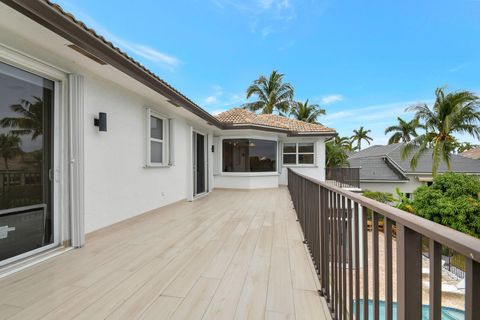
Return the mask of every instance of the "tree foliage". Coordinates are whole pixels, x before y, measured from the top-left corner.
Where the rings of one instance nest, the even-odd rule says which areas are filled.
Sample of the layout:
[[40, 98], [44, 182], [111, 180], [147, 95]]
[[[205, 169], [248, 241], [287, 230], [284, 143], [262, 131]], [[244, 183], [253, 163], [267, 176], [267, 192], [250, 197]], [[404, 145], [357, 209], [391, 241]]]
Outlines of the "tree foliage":
[[277, 111], [279, 114], [284, 115], [288, 113], [293, 105], [294, 89], [290, 83], [283, 82], [284, 75], [275, 70], [273, 70], [268, 78], [262, 75], [249, 86], [246, 91], [246, 98], [248, 99], [253, 96], [257, 97], [257, 101], [243, 104], [244, 108], [254, 112], [260, 111], [261, 113], [270, 114]]
[[0, 134], [0, 156], [4, 159], [5, 169], [9, 171], [8, 161], [21, 153], [20, 144], [21, 146], [21, 139], [17, 135], [9, 134]]
[[424, 154], [431, 148], [433, 152], [432, 155], [432, 175], [436, 175], [441, 161], [445, 162], [450, 170], [451, 166], [451, 154], [455, 151], [456, 145], [456, 140], [453, 134], [465, 134], [480, 139], [480, 129], [478, 125], [480, 118], [480, 113], [478, 109], [480, 104], [480, 98], [473, 93], [468, 91], [462, 91], [446, 93], [443, 88], [436, 88], [436, 99], [432, 108], [425, 104], [411, 106], [406, 110], [415, 112], [415, 118], [424, 121], [425, 133], [413, 139], [404, 146], [402, 150], [402, 158], [406, 160], [413, 152], [413, 156], [410, 162], [412, 169], [416, 168], [420, 157]]
[[319, 104], [309, 104], [308, 98], [304, 103], [300, 102], [295, 102], [290, 111], [290, 115], [296, 119], [302, 121], [310, 123], [318, 123], [317, 118], [321, 115], [325, 115], [326, 113], [325, 109], [320, 108]]
[[412, 137], [418, 137], [417, 129], [424, 127], [420, 124], [419, 119], [414, 118], [410, 121], [407, 121], [397, 116], [398, 124], [385, 128], [385, 134], [393, 133], [389, 139], [388, 144], [392, 144], [400, 142], [406, 143], [411, 141]]
[[337, 139], [333, 139], [335, 140], [330, 141], [325, 144], [326, 150], [326, 167], [332, 168], [337, 167], [347, 167], [349, 166], [347, 150]]
[[361, 147], [362, 141], [366, 141], [370, 146], [371, 141], [373, 141], [373, 139], [369, 136], [367, 135], [372, 131], [370, 130], [365, 130], [363, 126], [362, 126], [357, 130], [353, 130], [353, 134], [351, 138], [352, 142], [357, 142], [357, 149], [361, 151]]
[[413, 205], [414, 213], [422, 217], [452, 228], [462, 232], [473, 236], [480, 237], [480, 201], [479, 197], [480, 191], [480, 181], [477, 177], [456, 173], [446, 173], [436, 177], [431, 186], [423, 186], [417, 189], [414, 196]]
[[387, 192], [372, 191], [367, 189], [363, 191], [362, 195], [366, 197], [377, 201], [383, 203], [387, 204], [391, 204], [395, 202], [396, 200], [392, 194]]
[[17, 117], [5, 117], [0, 120], [0, 126], [4, 128], [16, 128], [10, 132], [15, 135], [32, 135], [31, 139], [32, 141], [43, 134], [43, 100], [37, 97], [33, 97], [34, 99], [33, 103], [27, 100], [22, 99], [19, 104], [10, 105], [10, 109], [21, 116]]

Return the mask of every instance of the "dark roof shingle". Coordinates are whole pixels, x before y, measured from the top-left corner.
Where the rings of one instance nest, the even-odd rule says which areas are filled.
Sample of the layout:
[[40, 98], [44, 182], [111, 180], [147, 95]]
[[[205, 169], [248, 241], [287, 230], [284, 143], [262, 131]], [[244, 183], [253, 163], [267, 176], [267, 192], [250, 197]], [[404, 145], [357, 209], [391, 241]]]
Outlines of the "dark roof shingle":
[[[417, 166], [415, 170], [411, 168], [410, 163], [413, 153], [406, 159], [402, 159], [402, 143], [388, 145], [375, 145], [360, 151], [349, 157], [349, 161], [351, 166], [361, 167], [360, 174], [362, 179], [381, 180], [389, 180], [397, 170], [401, 175], [405, 174], [422, 173], [431, 173], [432, 169], [432, 150], [429, 150], [419, 158]], [[453, 154], [451, 157], [451, 171], [462, 173], [480, 173], [480, 161], [471, 159]], [[449, 171], [446, 163], [442, 161], [439, 166], [438, 172], [441, 173]], [[377, 165], [378, 167], [374, 173], [371, 165]]]

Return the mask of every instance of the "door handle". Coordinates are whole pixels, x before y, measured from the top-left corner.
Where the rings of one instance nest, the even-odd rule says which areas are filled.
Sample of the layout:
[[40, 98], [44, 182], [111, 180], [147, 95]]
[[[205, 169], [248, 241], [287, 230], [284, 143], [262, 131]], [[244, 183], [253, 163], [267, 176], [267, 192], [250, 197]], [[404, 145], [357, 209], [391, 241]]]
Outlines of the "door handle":
[[8, 233], [16, 230], [16, 228], [14, 227], [5, 226], [1, 226], [0, 229], [0, 239], [4, 239], [8, 237]]

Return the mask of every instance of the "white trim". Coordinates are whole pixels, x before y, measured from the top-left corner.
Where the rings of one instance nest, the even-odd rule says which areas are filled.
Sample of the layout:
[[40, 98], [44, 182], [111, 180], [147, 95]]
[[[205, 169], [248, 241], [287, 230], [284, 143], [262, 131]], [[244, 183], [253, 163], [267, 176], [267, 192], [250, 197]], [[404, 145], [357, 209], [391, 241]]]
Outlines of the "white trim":
[[[307, 167], [311, 168], [314, 167], [318, 167], [316, 163], [316, 156], [317, 152], [316, 147], [316, 143], [311, 141], [283, 141], [281, 144], [282, 167], [293, 167], [298, 168]], [[299, 163], [299, 156], [302, 155], [313, 155], [313, 163], [309, 164], [310, 163]], [[299, 144], [312, 144], [313, 146], [313, 152], [299, 152]], [[295, 155], [295, 163], [289, 164], [291, 163], [285, 164], [284, 159], [284, 155]], [[284, 152], [284, 145], [287, 144], [295, 144], [295, 152]]]
[[4, 271], [0, 271], [0, 279], [11, 275], [15, 273], [31, 267], [41, 263], [47, 260], [67, 252], [74, 249], [73, 247], [69, 247], [65, 248], [60, 247], [55, 249], [51, 252], [45, 252], [43, 256], [39, 257], [33, 257], [25, 261], [19, 261], [18, 266], [14, 264], [14, 265], [10, 266]]
[[[145, 141], [146, 145], [146, 162], [145, 167], [150, 168], [161, 168], [170, 167], [172, 164], [170, 156], [170, 145], [171, 141], [170, 136], [171, 129], [170, 128], [171, 122], [169, 118], [162, 114], [150, 108], [146, 108], [146, 137]], [[151, 138], [151, 117], [155, 118], [162, 121], [162, 129], [163, 139]], [[151, 142], [162, 143], [162, 162], [151, 162]]]
[[223, 171], [223, 140], [248, 139], [262, 140], [271, 141], [276, 141], [276, 158], [278, 155], [279, 141], [277, 137], [252, 136], [221, 136], [220, 139], [219, 148], [220, 146], [219, 155], [220, 160], [219, 164], [220, 168], [219, 172], [219, 176], [277, 176], [279, 175], [278, 170], [279, 172], [279, 159], [276, 159], [276, 166], [274, 171], [260, 172], [227, 172]]
[[70, 129], [70, 177], [71, 175], [70, 188], [71, 218], [71, 239], [73, 247], [82, 247], [85, 243], [85, 211], [84, 204], [85, 200], [84, 189], [84, 143], [84, 77], [76, 74], [69, 74], [69, 91]]
[[55, 81], [66, 81], [68, 72], [57, 67], [51, 65], [45, 62], [20, 52], [5, 45], [0, 42], [0, 61], [11, 65], [21, 69], [35, 74], [50, 80]]
[[360, 180], [360, 183], [364, 182], [367, 183], [406, 183], [411, 181], [409, 180]]
[[223, 172], [222, 171], [221, 176], [231, 176], [242, 177], [269, 176], [280, 176], [280, 173], [279, 173], [275, 171], [270, 171], [268, 172]]
[[69, 176], [67, 169], [69, 165], [68, 155], [64, 151], [68, 146], [64, 139], [69, 135], [67, 117], [67, 73], [66, 71], [0, 43], [0, 62], [4, 63], [39, 76], [54, 82], [53, 117], [53, 135], [52, 139], [53, 159], [52, 169], [53, 173], [52, 185], [53, 193], [52, 214], [54, 222], [53, 227], [53, 243], [11, 258], [2, 261], [0, 265], [3, 265], [26, 258], [56, 247], [67, 237], [63, 232], [69, 232], [68, 227], [63, 221], [69, 219], [69, 196], [63, 192], [69, 192], [68, 186]]
[[[208, 176], [209, 178], [208, 162], [209, 164], [208, 157], [208, 149], [209, 151], [208, 144], [209, 146], [208, 138], [208, 134], [207, 134], [192, 127], [191, 132], [191, 137], [192, 161], [191, 165], [192, 169], [192, 199], [196, 199], [207, 194], [209, 191], [209, 181]], [[196, 142], [192, 139], [194, 134], [202, 135], [204, 138], [204, 177], [205, 191], [201, 193], [195, 194], [196, 182], [195, 171], [194, 166], [196, 154], [194, 152], [194, 147]]]

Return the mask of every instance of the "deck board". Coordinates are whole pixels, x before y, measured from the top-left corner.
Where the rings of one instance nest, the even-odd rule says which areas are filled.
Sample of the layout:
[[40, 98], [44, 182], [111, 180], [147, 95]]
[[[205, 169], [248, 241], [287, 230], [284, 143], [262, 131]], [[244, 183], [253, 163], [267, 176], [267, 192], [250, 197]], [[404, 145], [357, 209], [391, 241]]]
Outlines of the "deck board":
[[245, 191], [235, 190], [218, 190], [193, 202], [181, 202], [155, 210], [88, 235], [86, 247], [73, 250], [0, 280], [0, 319], [297, 319], [330, 319], [323, 300], [316, 291], [318, 285], [309, 256], [302, 242], [302, 235], [286, 188]]

